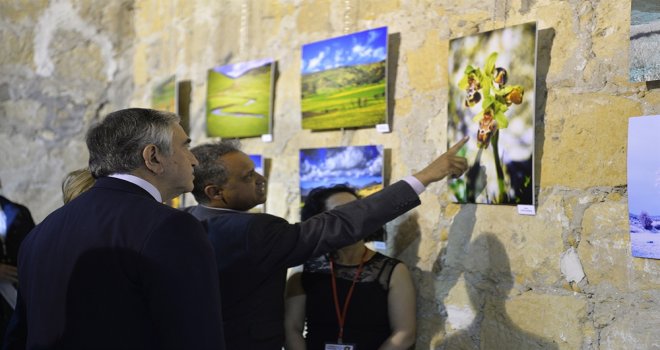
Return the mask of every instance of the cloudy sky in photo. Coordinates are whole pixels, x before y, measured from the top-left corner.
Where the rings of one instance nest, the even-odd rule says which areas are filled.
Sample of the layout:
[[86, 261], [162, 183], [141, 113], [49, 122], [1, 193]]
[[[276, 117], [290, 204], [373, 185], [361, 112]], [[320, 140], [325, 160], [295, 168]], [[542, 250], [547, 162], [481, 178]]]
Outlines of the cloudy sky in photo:
[[243, 62], [222, 66], [212, 68], [215, 72], [223, 74], [233, 79], [240, 77], [248, 71], [268, 64], [274, 63], [272, 58], [263, 59]]
[[651, 215], [660, 215], [660, 155], [657, 150], [657, 145], [655, 142], [660, 134], [660, 115], [651, 116], [635, 117], [629, 119], [628, 144], [628, 191], [629, 211], [634, 214], [639, 215], [642, 210]]
[[302, 61], [301, 70], [303, 75], [346, 66], [350, 66], [360, 64], [369, 64], [385, 60], [387, 56], [387, 26], [360, 32], [326, 40], [308, 44], [302, 47]]
[[355, 146], [331, 148], [305, 149], [300, 150], [300, 185], [302, 189], [311, 189], [315, 187], [347, 183], [354, 188], [361, 188], [370, 183], [383, 183], [383, 145], [370, 145], [368, 146]]

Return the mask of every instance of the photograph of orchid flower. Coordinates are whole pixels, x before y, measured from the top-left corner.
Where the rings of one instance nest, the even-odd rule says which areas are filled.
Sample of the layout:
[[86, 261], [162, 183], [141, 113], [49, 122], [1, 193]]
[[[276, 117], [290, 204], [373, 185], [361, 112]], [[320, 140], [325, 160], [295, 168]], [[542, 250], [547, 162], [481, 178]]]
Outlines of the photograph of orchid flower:
[[383, 188], [384, 184], [383, 159], [384, 150], [382, 145], [368, 145], [364, 146], [356, 146], [306, 149], [300, 149], [300, 179], [301, 207], [311, 189], [321, 186], [327, 187], [339, 184], [345, 184], [355, 189], [361, 197], [365, 197]]
[[630, 237], [632, 256], [636, 257], [660, 259], [660, 163], [655, 146], [655, 142], [660, 131], [660, 115], [636, 117], [629, 118], [627, 160], [627, 178]]
[[302, 128], [316, 130], [372, 126], [387, 123], [387, 47], [388, 43], [387, 26], [373, 29], [312, 43], [302, 46], [301, 79], [301, 94]]
[[271, 58], [256, 60], [215, 67], [208, 71], [206, 111], [207, 135], [211, 137], [237, 138], [250, 137], [255, 137], [271, 133], [274, 77], [275, 73], [274, 62]]
[[533, 22], [450, 40], [449, 65], [448, 140], [450, 147], [467, 135], [471, 138], [459, 153], [468, 159], [469, 169], [461, 177], [448, 180], [452, 201], [462, 203], [474, 203], [520, 205], [532, 205], [534, 201], [534, 170], [533, 165], [534, 143], [535, 79], [536, 45], [536, 23]]

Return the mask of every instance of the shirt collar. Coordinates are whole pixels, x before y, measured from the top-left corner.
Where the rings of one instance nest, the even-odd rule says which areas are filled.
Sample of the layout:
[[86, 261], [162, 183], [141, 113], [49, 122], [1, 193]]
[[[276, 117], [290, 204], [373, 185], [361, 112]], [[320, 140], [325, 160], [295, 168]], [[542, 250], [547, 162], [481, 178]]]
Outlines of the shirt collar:
[[202, 204], [197, 204], [200, 206], [207, 209], [214, 210], [222, 211], [237, 212], [242, 212], [237, 210], [226, 208], [220, 208], [207, 206]]
[[136, 185], [140, 187], [149, 193], [157, 202], [162, 202], [162, 197], [160, 193], [157, 188], [147, 181], [139, 177], [133, 175], [127, 174], [119, 174], [115, 173], [108, 176], [109, 177], [116, 178], [122, 180], [127, 181]]

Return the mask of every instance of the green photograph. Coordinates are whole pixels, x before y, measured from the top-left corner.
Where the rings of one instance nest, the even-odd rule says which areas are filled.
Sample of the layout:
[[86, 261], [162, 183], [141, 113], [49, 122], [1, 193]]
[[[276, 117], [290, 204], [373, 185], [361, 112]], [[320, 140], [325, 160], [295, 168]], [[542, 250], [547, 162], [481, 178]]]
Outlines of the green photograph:
[[374, 126], [387, 123], [387, 27], [382, 27], [309, 44], [302, 46], [301, 91], [302, 126], [305, 129], [317, 130]]
[[177, 113], [176, 102], [176, 80], [174, 75], [173, 75], [155, 87], [152, 92], [151, 105], [153, 109]]
[[211, 137], [234, 138], [256, 137], [271, 133], [272, 98], [274, 70], [274, 61], [270, 59], [263, 59], [216, 67], [208, 71], [206, 118], [207, 126], [207, 135]]

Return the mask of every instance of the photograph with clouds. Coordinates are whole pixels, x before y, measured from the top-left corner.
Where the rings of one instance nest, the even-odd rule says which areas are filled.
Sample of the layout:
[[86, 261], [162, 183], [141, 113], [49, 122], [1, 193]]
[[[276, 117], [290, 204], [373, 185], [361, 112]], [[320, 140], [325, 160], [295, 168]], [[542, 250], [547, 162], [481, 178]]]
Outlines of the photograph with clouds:
[[365, 146], [357, 146], [305, 149], [300, 149], [300, 178], [301, 206], [309, 192], [316, 187], [327, 187], [339, 184], [345, 184], [356, 189], [359, 195], [364, 197], [382, 189], [384, 184], [383, 159], [383, 145], [369, 145]]
[[655, 148], [655, 141], [660, 131], [660, 115], [635, 117], [629, 119], [628, 138], [627, 170], [629, 219], [632, 256], [636, 257], [660, 259], [660, 159]]
[[307, 44], [302, 47], [301, 82], [301, 95], [302, 125], [303, 129], [321, 130], [326, 129], [349, 128], [373, 126], [386, 123], [387, 119], [387, 27], [383, 27]]
[[274, 61], [269, 58], [215, 67], [208, 71], [206, 112], [207, 136], [228, 138], [239, 137], [255, 137], [271, 133], [272, 119], [272, 94], [274, 83]]
[[[265, 176], [264, 168], [264, 164], [265, 162], [263, 156], [260, 154], [248, 154], [249, 158], [251, 159], [254, 164], [255, 170], [255, 172], [263, 176]], [[260, 204], [247, 211], [254, 213], [264, 213], [265, 211], [265, 204]]]

